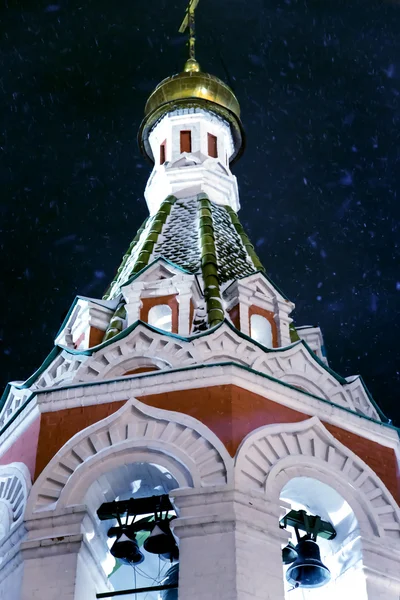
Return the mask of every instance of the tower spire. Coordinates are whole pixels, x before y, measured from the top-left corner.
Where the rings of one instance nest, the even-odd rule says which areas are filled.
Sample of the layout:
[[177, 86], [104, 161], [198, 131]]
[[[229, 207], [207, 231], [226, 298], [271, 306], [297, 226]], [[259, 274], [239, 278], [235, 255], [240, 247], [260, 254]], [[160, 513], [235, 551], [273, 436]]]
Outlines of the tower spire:
[[[189, 0], [189, 2], [184, 19], [183, 20], [179, 29], [179, 33], [183, 33], [189, 28], [189, 40], [188, 44], [189, 48], [189, 59], [185, 66], [185, 70], [194, 70], [199, 71], [198, 64], [195, 57], [195, 43], [196, 39], [195, 34], [195, 10], [200, 0]], [[196, 68], [188, 69], [191, 66]]]

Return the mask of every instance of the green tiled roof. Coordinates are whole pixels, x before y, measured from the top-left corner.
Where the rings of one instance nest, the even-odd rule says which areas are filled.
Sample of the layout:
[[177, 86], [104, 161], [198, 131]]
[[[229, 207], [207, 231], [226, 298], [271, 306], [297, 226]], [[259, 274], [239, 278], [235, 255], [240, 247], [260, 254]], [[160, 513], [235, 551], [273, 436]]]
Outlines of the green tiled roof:
[[201, 205], [206, 200], [209, 205], [211, 224], [214, 234], [217, 273], [220, 285], [263, 269], [261, 264], [241, 225], [235, 212], [228, 206], [222, 206], [211, 203], [203, 193], [190, 198], [180, 199], [170, 196], [163, 202], [158, 212], [147, 219], [138, 232], [123, 259], [120, 267], [104, 298], [111, 299], [118, 297], [124, 284], [132, 276], [153, 261], [161, 257], [192, 273], [201, 273], [203, 251], [200, 236]]
[[[139, 230], [123, 259], [120, 267], [104, 298], [108, 300], [120, 298], [122, 287], [129, 279], [155, 260], [162, 258], [193, 274], [202, 274], [204, 282], [204, 291], [209, 326], [214, 326], [224, 319], [221, 297], [220, 286], [229, 282], [264, 269], [243, 229], [235, 212], [228, 206], [217, 205], [211, 202], [204, 193], [179, 200], [173, 196], [167, 197], [156, 214], [148, 218]], [[109, 339], [120, 331], [125, 315], [122, 301], [115, 314], [105, 335], [105, 339]]]

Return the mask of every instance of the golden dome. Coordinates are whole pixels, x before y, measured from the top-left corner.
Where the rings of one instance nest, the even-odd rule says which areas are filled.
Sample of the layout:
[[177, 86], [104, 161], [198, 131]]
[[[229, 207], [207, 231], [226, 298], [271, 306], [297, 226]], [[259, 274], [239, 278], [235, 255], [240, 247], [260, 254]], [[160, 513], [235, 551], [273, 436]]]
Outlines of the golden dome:
[[145, 108], [145, 117], [140, 127], [138, 138], [142, 153], [154, 163], [154, 158], [149, 144], [148, 137], [152, 128], [165, 114], [178, 108], [187, 107], [185, 108], [197, 107], [204, 108], [219, 115], [230, 124], [234, 142], [235, 150], [231, 158], [231, 162], [237, 159], [243, 150], [244, 142], [244, 133], [240, 118], [240, 107], [237, 99], [233, 92], [225, 83], [215, 76], [202, 72], [198, 63], [194, 58], [189, 58], [186, 63], [183, 72], [167, 78], [160, 82], [148, 99]]

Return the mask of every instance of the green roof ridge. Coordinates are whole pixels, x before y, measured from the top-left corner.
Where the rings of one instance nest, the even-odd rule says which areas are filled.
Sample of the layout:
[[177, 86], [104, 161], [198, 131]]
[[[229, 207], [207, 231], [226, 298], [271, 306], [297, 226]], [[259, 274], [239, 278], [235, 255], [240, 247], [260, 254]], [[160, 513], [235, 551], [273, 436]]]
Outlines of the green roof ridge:
[[290, 323], [289, 328], [290, 339], [292, 343], [300, 340], [300, 337], [293, 323]]
[[124, 267], [134, 248], [137, 244], [140, 238], [140, 237], [146, 226], [150, 217], [147, 217], [138, 230], [127, 251], [123, 256], [122, 261], [118, 269], [115, 277], [111, 283], [103, 296], [103, 300], [108, 300], [112, 287], [118, 280], [118, 278]]
[[131, 275], [137, 273], [147, 266], [151, 257], [154, 247], [171, 211], [172, 206], [177, 200], [175, 196], [170, 195], [162, 202], [159, 209], [155, 215], [149, 229], [149, 232], [143, 244], [132, 270]]
[[247, 252], [251, 259], [256, 270], [261, 270], [259, 271], [265, 272], [265, 268], [258, 257], [251, 242], [239, 220], [238, 216], [231, 206], [228, 205], [225, 207], [230, 217], [234, 227], [240, 238]]
[[[170, 213], [172, 206], [176, 200], [175, 196], [170, 195], [162, 202], [150, 225], [148, 234], [141, 248], [137, 258], [133, 266], [130, 277], [141, 271], [148, 266], [149, 261], [153, 252], [154, 247]], [[124, 322], [126, 316], [125, 301], [122, 300], [111, 319], [102, 341], [107, 341], [122, 331]], [[118, 271], [118, 275], [126, 261], [131, 251], [137, 243], [148, 221], [147, 219], [142, 227], [138, 232], [133, 241], [129, 249], [128, 254], [124, 256], [123, 263]]]
[[199, 206], [198, 210], [199, 216], [199, 233], [201, 257], [201, 269], [204, 281], [204, 292], [207, 308], [209, 326], [212, 327], [221, 323], [224, 319], [224, 313], [221, 296], [218, 272], [218, 264], [216, 252], [214, 225], [212, 215], [211, 203], [206, 194], [198, 194], [197, 198], [199, 202]]
[[125, 305], [125, 301], [121, 301], [110, 320], [109, 326], [108, 326], [103, 338], [103, 342], [108, 340], [112, 338], [123, 330], [123, 325], [127, 315]]

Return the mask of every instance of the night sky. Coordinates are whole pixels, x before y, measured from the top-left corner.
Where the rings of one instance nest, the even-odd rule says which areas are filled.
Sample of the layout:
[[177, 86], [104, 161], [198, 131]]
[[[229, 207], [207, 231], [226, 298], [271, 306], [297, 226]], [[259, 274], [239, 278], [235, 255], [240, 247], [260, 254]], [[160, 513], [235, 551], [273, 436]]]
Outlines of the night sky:
[[[388, 416], [400, 427], [398, 313], [400, 294], [399, 250], [400, 192], [399, 155], [400, 100], [400, 4], [370, 0], [201, 0], [197, 12], [198, 59], [202, 67], [231, 84], [240, 102], [247, 139], [246, 153], [233, 169], [238, 178], [242, 207], [239, 216], [270, 276], [296, 305], [295, 325], [318, 324], [322, 329], [331, 367], [344, 376], [362, 374], [376, 401]], [[147, 213], [143, 192], [151, 168], [138, 151], [136, 136], [147, 97], [162, 78], [181, 70], [186, 57], [185, 38], [178, 33], [187, 0], [121, 0], [117, 2], [102, 0], [54, 0], [53, 4], [39, 0], [2, 0], [0, 9], [1, 49], [0, 95], [2, 100], [0, 229], [1, 233], [1, 320], [0, 327], [1, 387], [8, 381], [28, 378], [47, 356], [64, 315], [77, 293], [100, 298], [119, 265], [120, 259]]]

